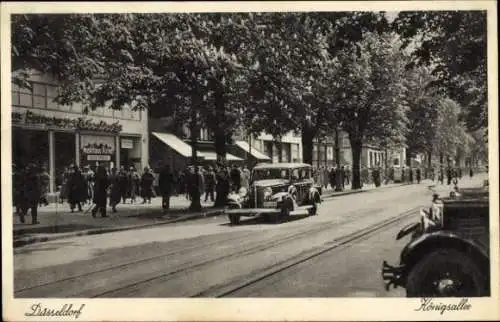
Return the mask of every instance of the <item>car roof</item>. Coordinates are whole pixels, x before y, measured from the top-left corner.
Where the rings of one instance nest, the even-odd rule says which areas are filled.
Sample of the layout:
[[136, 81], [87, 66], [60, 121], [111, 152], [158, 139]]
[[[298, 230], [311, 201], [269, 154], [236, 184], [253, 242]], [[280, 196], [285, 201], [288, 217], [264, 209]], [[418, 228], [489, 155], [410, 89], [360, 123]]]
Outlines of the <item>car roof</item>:
[[273, 169], [290, 168], [307, 167], [311, 167], [311, 165], [304, 163], [262, 163], [264, 164], [259, 164], [254, 167], [254, 169]]

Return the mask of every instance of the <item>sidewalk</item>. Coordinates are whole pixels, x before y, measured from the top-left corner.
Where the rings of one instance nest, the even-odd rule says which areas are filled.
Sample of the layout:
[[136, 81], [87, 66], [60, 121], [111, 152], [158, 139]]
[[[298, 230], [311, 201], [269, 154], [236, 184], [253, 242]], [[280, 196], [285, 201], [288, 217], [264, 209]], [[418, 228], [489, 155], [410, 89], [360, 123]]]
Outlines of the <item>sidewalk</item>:
[[115, 231], [134, 229], [189, 220], [222, 214], [222, 208], [214, 208], [212, 202], [206, 203], [202, 202], [203, 211], [194, 213], [188, 210], [190, 203], [184, 196], [173, 196], [171, 200], [170, 209], [164, 212], [161, 206], [161, 197], [153, 198], [150, 204], [142, 204], [142, 201], [131, 205], [129, 199], [127, 204], [118, 204], [116, 213], [112, 213], [108, 206], [107, 218], [102, 218], [98, 213], [96, 219], [91, 216], [90, 205], [85, 205], [82, 212], [71, 213], [67, 203], [62, 204], [52, 203], [48, 206], [40, 207], [38, 211], [38, 225], [31, 225], [31, 218], [29, 214], [25, 217], [25, 224], [20, 223], [19, 215], [13, 217], [13, 231], [14, 247], [33, 243], [74, 236], [105, 233]]
[[[112, 213], [108, 207], [108, 218], [101, 218], [98, 214], [96, 218], [91, 217], [90, 205], [84, 206], [82, 212], [71, 213], [67, 203], [61, 204], [52, 203], [48, 206], [40, 207], [38, 211], [38, 225], [31, 225], [31, 216], [26, 216], [26, 224], [21, 224], [18, 215], [13, 218], [13, 231], [14, 247], [19, 247], [28, 244], [75, 236], [79, 236], [142, 228], [177, 222], [221, 215], [222, 209], [213, 207], [213, 203], [202, 203], [203, 208], [201, 212], [195, 213], [188, 211], [190, 201], [183, 196], [173, 196], [171, 200], [171, 205], [168, 211], [164, 212], [161, 207], [161, 197], [153, 198], [151, 204], [134, 203], [121, 204], [117, 206], [118, 213]], [[336, 192], [331, 188], [323, 190], [322, 198], [327, 199], [350, 194], [374, 191], [383, 191], [387, 189], [407, 185], [400, 183], [390, 183], [377, 188], [372, 184], [366, 184], [362, 189], [352, 190], [349, 184], [344, 191]], [[453, 186], [444, 185], [428, 180], [423, 180], [420, 185], [424, 185], [443, 195], [447, 194], [452, 190]], [[478, 174], [471, 179], [466, 177], [459, 181], [459, 186], [468, 186], [481, 185], [486, 177], [486, 174]]]

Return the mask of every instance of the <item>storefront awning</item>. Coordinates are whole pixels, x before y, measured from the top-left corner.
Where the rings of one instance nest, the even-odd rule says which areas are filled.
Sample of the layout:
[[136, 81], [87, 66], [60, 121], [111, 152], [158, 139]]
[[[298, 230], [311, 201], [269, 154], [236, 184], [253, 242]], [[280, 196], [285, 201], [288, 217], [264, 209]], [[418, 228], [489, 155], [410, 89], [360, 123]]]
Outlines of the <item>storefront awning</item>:
[[248, 143], [244, 141], [236, 141], [235, 144], [239, 147], [244, 150], [248, 153], [251, 153], [252, 156], [259, 160], [271, 160], [271, 158], [264, 154], [254, 148], [251, 149], [251, 151]]
[[153, 135], [168, 146], [180, 154], [185, 157], [191, 157], [192, 153], [192, 151], [191, 146], [180, 139], [176, 136], [172, 134], [168, 133], [164, 133], [152, 132]]
[[[202, 153], [201, 151], [197, 153], [206, 160], [209, 161], [213, 161], [217, 160], [217, 156], [215, 152], [207, 152], [203, 151]], [[226, 153], [226, 161], [243, 161], [243, 159], [228, 153]]]

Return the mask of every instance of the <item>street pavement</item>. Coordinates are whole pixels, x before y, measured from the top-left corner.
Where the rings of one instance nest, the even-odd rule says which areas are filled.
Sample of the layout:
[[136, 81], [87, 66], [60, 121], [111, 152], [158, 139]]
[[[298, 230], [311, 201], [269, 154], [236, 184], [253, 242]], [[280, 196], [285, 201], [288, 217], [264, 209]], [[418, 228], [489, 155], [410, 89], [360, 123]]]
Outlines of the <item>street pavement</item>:
[[[28, 244], [89, 234], [107, 233], [114, 231], [143, 228], [148, 226], [170, 224], [181, 221], [199, 219], [221, 215], [222, 209], [213, 207], [213, 202], [204, 202], [202, 197], [203, 210], [199, 212], [192, 212], [188, 210], [190, 202], [184, 195], [171, 197], [170, 209], [166, 211], [162, 210], [160, 197], [153, 198], [151, 203], [142, 204], [141, 202], [131, 204], [129, 199], [125, 204], [120, 203], [117, 207], [118, 213], [113, 213], [108, 209], [108, 218], [93, 218], [90, 212], [91, 204], [84, 205], [82, 212], [70, 212], [68, 203], [53, 203], [39, 208], [38, 220], [40, 224], [31, 226], [31, 219], [28, 215], [23, 225], [18, 216], [14, 216], [13, 225], [14, 248]], [[369, 191], [375, 189], [385, 189], [401, 185], [392, 183], [377, 188], [372, 184], [364, 186], [362, 190], [351, 190], [351, 186], [346, 186], [344, 191], [336, 192], [330, 187], [323, 192], [323, 198], [328, 198]]]
[[[215, 297], [282, 296], [286, 297], [321, 296], [337, 297], [376, 296], [380, 297], [405, 296], [401, 289], [385, 292], [380, 274], [382, 259], [394, 264], [405, 241], [394, 241], [396, 232], [407, 223], [418, 219], [418, 209], [429, 205], [433, 193], [428, 182], [386, 189], [375, 189], [362, 193], [327, 199], [321, 204], [317, 216], [294, 216], [288, 221], [278, 224], [268, 222], [259, 218], [243, 220], [240, 226], [231, 226], [223, 216], [148, 228], [69, 238], [30, 245], [14, 249], [14, 288], [16, 297]], [[485, 176], [477, 176], [472, 179], [464, 178], [460, 186], [476, 186], [481, 184]]]

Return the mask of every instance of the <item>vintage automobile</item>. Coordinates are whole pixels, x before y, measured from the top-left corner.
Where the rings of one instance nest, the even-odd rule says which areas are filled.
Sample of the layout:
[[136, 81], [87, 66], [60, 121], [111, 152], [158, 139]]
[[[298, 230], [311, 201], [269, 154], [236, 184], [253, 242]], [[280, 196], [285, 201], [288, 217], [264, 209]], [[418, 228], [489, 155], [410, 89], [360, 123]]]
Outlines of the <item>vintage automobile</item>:
[[227, 205], [225, 212], [228, 216], [231, 224], [235, 225], [239, 224], [241, 216], [246, 216], [250, 217], [264, 215], [276, 222], [286, 218], [291, 215], [304, 212], [310, 215], [316, 215], [318, 205], [321, 201], [321, 188], [315, 185], [312, 173], [312, 169], [311, 165], [300, 163], [275, 163], [273, 164], [259, 164], [252, 170], [249, 189], [241, 188], [238, 192], [229, 194]]
[[400, 286], [405, 288], [407, 297], [463, 297], [488, 296], [490, 292], [489, 230], [489, 209], [488, 186], [483, 187], [462, 189], [455, 188], [446, 198], [440, 198], [438, 194], [433, 195], [432, 206], [428, 209], [422, 209], [420, 213], [420, 221], [404, 228], [396, 235], [398, 240], [412, 233], [411, 239], [401, 252], [399, 266], [390, 266], [384, 260], [381, 274], [387, 290], [392, 286], [396, 287]]

